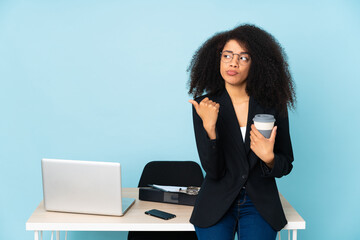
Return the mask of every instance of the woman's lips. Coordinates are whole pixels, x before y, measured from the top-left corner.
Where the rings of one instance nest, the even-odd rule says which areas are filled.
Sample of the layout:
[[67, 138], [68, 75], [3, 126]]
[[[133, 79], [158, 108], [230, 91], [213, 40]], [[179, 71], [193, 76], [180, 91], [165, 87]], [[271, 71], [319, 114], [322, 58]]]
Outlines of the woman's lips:
[[228, 70], [230, 71], [227, 71], [227, 74], [231, 76], [233, 76], [238, 74], [238, 72], [232, 70]]

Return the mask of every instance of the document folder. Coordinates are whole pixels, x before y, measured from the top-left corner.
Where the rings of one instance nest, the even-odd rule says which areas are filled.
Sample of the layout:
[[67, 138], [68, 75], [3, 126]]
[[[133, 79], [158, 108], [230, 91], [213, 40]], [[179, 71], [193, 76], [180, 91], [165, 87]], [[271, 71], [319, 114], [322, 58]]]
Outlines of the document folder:
[[184, 193], [176, 192], [166, 192], [159, 189], [154, 188], [150, 187], [140, 187], [139, 190], [139, 200], [150, 201], [168, 203], [193, 206], [195, 205], [196, 195], [189, 195]]

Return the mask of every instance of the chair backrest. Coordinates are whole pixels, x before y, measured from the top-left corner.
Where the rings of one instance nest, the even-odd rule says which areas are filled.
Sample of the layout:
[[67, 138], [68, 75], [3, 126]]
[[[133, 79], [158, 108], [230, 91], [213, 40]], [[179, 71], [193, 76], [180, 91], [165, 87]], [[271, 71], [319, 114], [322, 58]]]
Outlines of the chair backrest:
[[150, 184], [166, 185], [175, 186], [201, 186], [204, 178], [202, 171], [198, 163], [191, 161], [152, 161], [147, 163], [143, 170], [138, 186], [139, 187], [146, 187]]

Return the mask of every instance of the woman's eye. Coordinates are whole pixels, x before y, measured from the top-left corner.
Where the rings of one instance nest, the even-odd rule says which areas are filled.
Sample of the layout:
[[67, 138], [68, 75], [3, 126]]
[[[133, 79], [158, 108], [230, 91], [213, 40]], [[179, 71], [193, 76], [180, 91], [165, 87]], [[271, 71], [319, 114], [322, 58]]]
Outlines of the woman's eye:
[[240, 60], [244, 61], [248, 61], [250, 59], [248, 57], [242, 56], [241, 55]]

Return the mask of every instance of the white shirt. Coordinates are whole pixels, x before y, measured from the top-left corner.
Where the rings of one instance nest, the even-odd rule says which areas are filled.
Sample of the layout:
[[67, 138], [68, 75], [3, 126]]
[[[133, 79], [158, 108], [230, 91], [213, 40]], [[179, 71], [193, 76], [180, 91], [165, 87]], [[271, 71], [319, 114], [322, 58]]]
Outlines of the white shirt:
[[242, 135], [243, 140], [245, 143], [246, 126], [243, 127], [240, 127]]

